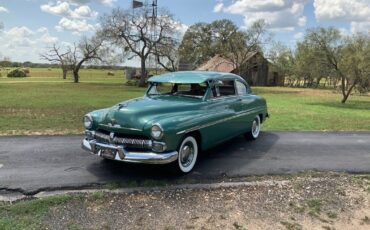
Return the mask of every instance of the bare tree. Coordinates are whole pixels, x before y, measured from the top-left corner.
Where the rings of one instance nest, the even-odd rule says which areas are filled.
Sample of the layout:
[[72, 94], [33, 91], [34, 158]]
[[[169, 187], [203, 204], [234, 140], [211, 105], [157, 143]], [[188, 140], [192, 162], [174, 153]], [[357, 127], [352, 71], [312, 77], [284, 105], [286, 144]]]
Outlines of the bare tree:
[[103, 52], [106, 50], [103, 47], [103, 40], [99, 36], [95, 36], [89, 39], [85, 37], [77, 44], [75, 44], [71, 47], [68, 48], [68, 53], [67, 58], [68, 62], [73, 74], [74, 82], [77, 83], [79, 82], [79, 71], [82, 66], [85, 62], [92, 62], [94, 61], [99, 62], [103, 62], [103, 56], [107, 53]]
[[63, 74], [63, 79], [65, 79], [67, 78], [67, 74], [70, 67], [67, 59], [70, 52], [69, 50], [63, 52], [59, 46], [56, 45], [58, 44], [53, 44], [53, 46], [49, 48], [49, 50], [42, 54], [40, 54], [40, 56], [41, 58], [50, 62], [58, 64], [61, 66]]
[[[149, 10], [145, 8], [136, 9], [133, 13], [133, 10], [113, 9], [111, 13], [105, 15], [101, 18], [100, 23], [103, 29], [103, 33], [107, 39], [119, 46], [124, 48], [125, 51], [132, 54], [132, 58], [137, 57], [140, 59], [141, 71], [141, 76], [139, 86], [145, 86], [145, 80], [147, 76], [146, 65], [147, 60], [150, 55], [156, 55], [155, 48], [160, 46], [166, 40], [171, 38], [175, 30], [175, 22], [170, 14], [162, 10], [161, 15], [164, 15], [154, 19], [149, 16]], [[153, 23], [155, 19], [155, 24]]]
[[153, 52], [153, 54], [155, 57], [157, 62], [161, 67], [167, 71], [172, 72], [177, 71], [178, 69], [179, 59], [178, 48], [179, 44], [175, 39], [171, 38], [167, 39], [163, 39], [161, 43], [157, 44]]

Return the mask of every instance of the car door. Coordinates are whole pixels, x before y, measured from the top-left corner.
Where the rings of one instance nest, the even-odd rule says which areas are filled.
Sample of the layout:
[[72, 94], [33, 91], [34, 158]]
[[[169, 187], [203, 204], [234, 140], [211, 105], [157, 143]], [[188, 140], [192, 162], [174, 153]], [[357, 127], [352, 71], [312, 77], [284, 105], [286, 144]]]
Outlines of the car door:
[[205, 138], [207, 142], [216, 143], [221, 142], [226, 139], [228, 139], [238, 134], [239, 127], [235, 117], [240, 103], [236, 94], [235, 85], [233, 80], [224, 80], [223, 83], [213, 86], [212, 90], [212, 98], [208, 100], [208, 110], [212, 117], [211, 126], [205, 128], [204, 131], [206, 133]]
[[236, 113], [238, 118], [235, 121], [238, 125], [239, 132], [243, 133], [249, 130], [255, 115], [253, 112], [254, 104], [253, 106], [254, 100], [254, 99], [251, 93], [249, 86], [242, 82], [238, 80], [235, 81], [235, 86], [237, 93], [238, 100], [238, 105]]

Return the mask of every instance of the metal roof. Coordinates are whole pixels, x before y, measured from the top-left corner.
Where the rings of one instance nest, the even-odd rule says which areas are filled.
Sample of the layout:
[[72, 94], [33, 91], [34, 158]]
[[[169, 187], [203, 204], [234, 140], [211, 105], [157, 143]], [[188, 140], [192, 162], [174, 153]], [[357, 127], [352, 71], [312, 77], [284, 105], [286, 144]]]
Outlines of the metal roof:
[[167, 73], [160, 75], [154, 76], [148, 79], [148, 82], [169, 83], [175, 83], [180, 84], [178, 83], [189, 84], [197, 84], [205, 82], [209, 80], [220, 79], [238, 79], [244, 81], [242, 78], [234, 74], [221, 72], [198, 71], [197, 71], [182, 71], [178, 72], [173, 72]]

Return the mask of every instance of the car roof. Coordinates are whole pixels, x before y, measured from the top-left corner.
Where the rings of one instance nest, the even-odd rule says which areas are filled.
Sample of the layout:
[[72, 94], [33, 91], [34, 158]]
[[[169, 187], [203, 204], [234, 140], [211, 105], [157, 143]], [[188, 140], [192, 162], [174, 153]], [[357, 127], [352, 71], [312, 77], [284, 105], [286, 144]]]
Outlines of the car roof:
[[178, 72], [172, 72], [154, 76], [148, 79], [148, 82], [157, 83], [173, 83], [182, 84], [180, 83], [187, 84], [198, 84], [212, 80], [228, 79], [233, 80], [237, 79], [245, 83], [244, 79], [239, 76], [234, 74], [221, 72], [199, 71], [180, 71]]

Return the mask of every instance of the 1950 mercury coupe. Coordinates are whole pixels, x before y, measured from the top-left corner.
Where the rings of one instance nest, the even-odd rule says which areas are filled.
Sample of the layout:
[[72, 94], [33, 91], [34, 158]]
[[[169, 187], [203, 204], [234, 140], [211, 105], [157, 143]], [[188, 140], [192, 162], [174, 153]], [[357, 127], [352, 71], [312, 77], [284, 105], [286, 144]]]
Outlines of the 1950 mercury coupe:
[[149, 86], [145, 96], [120, 103], [110, 108], [94, 111], [84, 116], [84, 125], [86, 129], [86, 136], [82, 144], [83, 149], [104, 158], [126, 162], [156, 164], [173, 164], [174, 168], [181, 173], [188, 173], [193, 169], [200, 151], [208, 149], [227, 140], [239, 135], [244, 134], [251, 139], [258, 138], [262, 122], [268, 117], [266, 102], [262, 97], [253, 95], [250, 88], [243, 78], [233, 74], [216, 72], [186, 71], [182, 72], [169, 73], [152, 77], [148, 80]]

